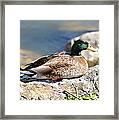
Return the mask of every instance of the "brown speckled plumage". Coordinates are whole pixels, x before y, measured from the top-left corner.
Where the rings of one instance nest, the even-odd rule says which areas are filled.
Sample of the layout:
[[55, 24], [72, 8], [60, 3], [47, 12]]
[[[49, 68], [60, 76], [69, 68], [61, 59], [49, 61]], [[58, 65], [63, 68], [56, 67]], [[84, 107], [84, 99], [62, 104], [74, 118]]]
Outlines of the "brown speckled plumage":
[[86, 60], [81, 56], [75, 56], [65, 55], [61, 55], [59, 56], [58, 56], [50, 60], [44, 64], [44, 66], [48, 66], [53, 70], [45, 76], [47, 76], [47, 77], [51, 78], [56, 76], [61, 78], [65, 78], [76, 77], [80, 76], [86, 73], [88, 69], [88, 65]]

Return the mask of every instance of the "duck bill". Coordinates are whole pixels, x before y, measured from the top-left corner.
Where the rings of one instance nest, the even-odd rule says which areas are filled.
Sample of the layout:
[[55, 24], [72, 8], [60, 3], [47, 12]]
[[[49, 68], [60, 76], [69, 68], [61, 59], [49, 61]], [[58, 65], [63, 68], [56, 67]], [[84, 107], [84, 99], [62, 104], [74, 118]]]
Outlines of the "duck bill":
[[96, 49], [92, 47], [89, 47], [86, 49], [94, 52], [98, 51]]

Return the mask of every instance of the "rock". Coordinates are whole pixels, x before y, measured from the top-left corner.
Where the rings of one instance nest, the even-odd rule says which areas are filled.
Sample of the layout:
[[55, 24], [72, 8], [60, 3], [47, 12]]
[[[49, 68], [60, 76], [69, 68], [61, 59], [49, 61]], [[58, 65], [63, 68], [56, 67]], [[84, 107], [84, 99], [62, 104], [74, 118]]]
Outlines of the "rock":
[[24, 100], [34, 100], [32, 99], [37, 100], [60, 100], [64, 98], [59, 94], [58, 95], [58, 91], [57, 93], [52, 86], [47, 84], [43, 84], [38, 82], [34, 82], [32, 83], [25, 83], [25, 84], [23, 83], [20, 85], [21, 89], [20, 96], [21, 94], [21, 99]]
[[94, 52], [89, 50], [83, 50], [82, 52], [81, 50], [81, 55], [85, 58], [88, 63], [88, 66], [91, 67], [92, 67], [99, 64], [99, 53], [98, 52]]
[[[98, 99], [99, 97], [99, 65], [97, 65], [93, 67], [90, 67], [87, 73], [81, 77], [80, 78], [70, 79], [63, 79], [62, 81], [56, 82], [49, 82], [51, 83], [45, 82], [41, 82], [39, 81], [27, 83], [20, 82], [20, 95], [21, 95], [20, 99], [23, 100], [58, 100], [71, 99], [66, 97], [69, 96], [79, 99], [88, 99], [88, 98], [94, 99]], [[94, 97], [93, 98], [91, 97], [92, 95]], [[96, 96], [98, 97], [94, 98]], [[95, 96], [94, 95], [95, 93]]]
[[83, 90], [89, 93], [92, 92], [97, 92], [95, 93], [99, 94], [99, 65], [96, 65], [96, 66], [89, 68], [88, 72], [83, 76], [80, 78], [79, 77], [80, 83], [81, 84], [82, 83], [83, 84], [82, 87]]
[[94, 48], [98, 50], [99, 48], [99, 32], [88, 32], [90, 33], [86, 33], [80, 36], [80, 39], [87, 42]]

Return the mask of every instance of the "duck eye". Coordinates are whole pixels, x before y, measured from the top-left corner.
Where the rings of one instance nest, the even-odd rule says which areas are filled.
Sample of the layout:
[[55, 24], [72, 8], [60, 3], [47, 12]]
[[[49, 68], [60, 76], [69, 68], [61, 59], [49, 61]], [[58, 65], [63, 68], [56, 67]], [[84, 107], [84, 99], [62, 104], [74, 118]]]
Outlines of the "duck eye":
[[89, 47], [91, 47], [90, 43], [88, 46]]

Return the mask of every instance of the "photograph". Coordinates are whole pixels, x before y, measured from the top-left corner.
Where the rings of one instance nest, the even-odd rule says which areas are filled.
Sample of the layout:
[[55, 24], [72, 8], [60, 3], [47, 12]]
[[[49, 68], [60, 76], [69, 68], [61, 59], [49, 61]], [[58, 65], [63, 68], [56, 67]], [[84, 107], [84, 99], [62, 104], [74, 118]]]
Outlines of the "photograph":
[[99, 47], [99, 20], [20, 20], [20, 74], [19, 79], [20, 89], [19, 94], [20, 92], [20, 100], [80, 100], [99, 100], [100, 96], [99, 95], [100, 90], [99, 87]]
[[8, 119], [116, 119], [118, 115], [118, 64], [118, 17], [117, 7], [119, 7], [117, 2], [108, 1], [103, 2], [93, 1], [60, 1], [56, 2], [52, 1], [19, 1], [3, 2], [2, 7], [2, 33], [2, 37], [1, 41], [3, 45], [1, 53], [1, 91], [1, 110], [1, 118]]

